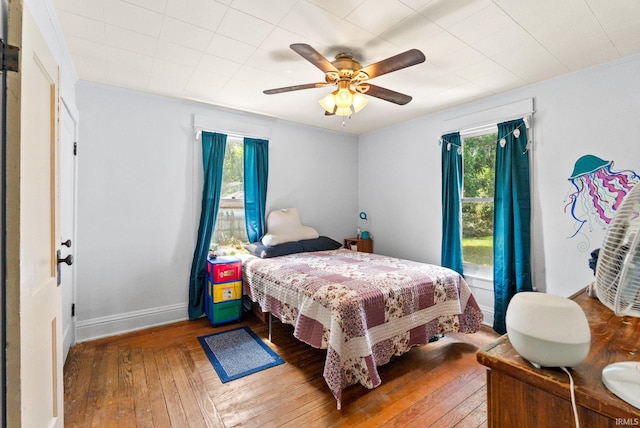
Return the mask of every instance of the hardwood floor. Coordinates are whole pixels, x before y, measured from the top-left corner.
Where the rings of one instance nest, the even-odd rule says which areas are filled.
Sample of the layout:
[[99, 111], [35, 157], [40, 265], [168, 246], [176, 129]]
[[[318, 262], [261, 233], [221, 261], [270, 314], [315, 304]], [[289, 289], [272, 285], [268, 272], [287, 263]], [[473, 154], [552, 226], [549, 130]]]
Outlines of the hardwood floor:
[[[291, 326], [274, 322], [272, 344], [267, 341], [268, 327], [248, 312], [241, 322], [213, 328], [206, 319], [187, 321], [76, 345], [71, 350], [64, 368], [65, 396], [65, 427], [274, 427], [278, 426], [301, 427], [486, 427], [486, 383], [485, 368], [476, 362], [475, 351], [499, 337], [488, 328], [472, 335], [450, 334], [437, 342], [415, 348], [378, 369], [383, 383], [372, 391], [356, 384], [344, 390], [342, 410], [337, 410], [335, 401], [322, 376], [325, 351], [315, 349], [293, 338]], [[219, 379], [196, 337], [247, 325], [284, 359], [287, 363], [223, 384]]]

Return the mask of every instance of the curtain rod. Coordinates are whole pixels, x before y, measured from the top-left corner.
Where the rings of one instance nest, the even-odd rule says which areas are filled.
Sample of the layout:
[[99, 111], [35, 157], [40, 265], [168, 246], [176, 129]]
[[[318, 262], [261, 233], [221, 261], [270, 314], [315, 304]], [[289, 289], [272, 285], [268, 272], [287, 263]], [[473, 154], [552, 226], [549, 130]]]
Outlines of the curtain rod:
[[194, 126], [195, 140], [199, 140], [203, 131], [224, 134], [231, 137], [240, 138], [246, 138], [244, 137], [252, 138], [261, 139], [269, 141], [269, 138], [261, 136], [248, 134], [240, 134], [236, 132], [231, 132], [223, 130], [213, 130], [205, 128]]
[[[463, 134], [468, 134], [476, 132], [485, 128], [495, 126], [499, 123], [507, 122], [513, 120], [522, 119], [525, 123], [526, 128], [530, 129], [531, 125], [531, 119], [534, 113], [533, 111], [532, 111], [525, 114], [521, 114], [510, 118], [502, 119], [498, 122], [487, 122], [479, 123], [468, 126], [463, 129], [457, 131], [458, 132], [462, 135]], [[454, 133], [457, 130], [451, 130], [442, 134]]]
[[523, 119], [525, 124], [526, 128], [530, 128], [531, 123], [531, 119], [533, 112], [523, 115], [519, 115], [513, 118], [501, 119], [500, 122], [491, 122], [479, 124], [475, 124], [459, 131], [461, 135], [468, 134], [472, 134], [478, 132], [488, 128], [497, 127], [498, 123], [501, 123], [519, 119]]

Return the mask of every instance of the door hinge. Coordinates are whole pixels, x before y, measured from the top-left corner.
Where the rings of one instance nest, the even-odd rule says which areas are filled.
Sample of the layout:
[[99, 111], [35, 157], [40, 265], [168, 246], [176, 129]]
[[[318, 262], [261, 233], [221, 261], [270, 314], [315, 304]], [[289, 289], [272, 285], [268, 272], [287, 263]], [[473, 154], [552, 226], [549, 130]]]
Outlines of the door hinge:
[[71, 316], [74, 317], [75, 315], [75, 304], [74, 302], [71, 306]]
[[77, 149], [78, 143], [76, 142], [74, 142], [73, 151], [73, 155], [77, 156]]
[[12, 71], [17, 72], [19, 69], [19, 48], [11, 45], [5, 44], [4, 40], [0, 39], [0, 46], [1, 60], [0, 69], [3, 71]]

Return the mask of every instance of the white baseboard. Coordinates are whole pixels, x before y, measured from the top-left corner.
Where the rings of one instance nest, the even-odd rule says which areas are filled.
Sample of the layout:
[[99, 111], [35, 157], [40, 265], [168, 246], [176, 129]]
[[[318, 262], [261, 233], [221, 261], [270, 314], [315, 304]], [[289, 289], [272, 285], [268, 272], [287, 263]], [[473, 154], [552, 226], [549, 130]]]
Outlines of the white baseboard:
[[76, 322], [76, 342], [82, 342], [92, 340], [147, 328], [159, 325], [167, 324], [188, 319], [187, 311], [188, 303], [178, 304], [107, 316], [84, 320]]
[[[119, 314], [79, 321], [76, 321], [76, 342], [83, 342], [143, 329], [155, 326], [167, 324], [188, 319], [187, 312], [187, 303], [166, 306]], [[492, 326], [494, 313], [493, 308], [481, 305], [479, 306], [483, 314], [483, 324]]]
[[494, 311], [492, 307], [482, 306], [484, 305], [479, 305], [479, 307], [483, 314], [483, 324], [488, 326], [493, 327], [494, 315]]

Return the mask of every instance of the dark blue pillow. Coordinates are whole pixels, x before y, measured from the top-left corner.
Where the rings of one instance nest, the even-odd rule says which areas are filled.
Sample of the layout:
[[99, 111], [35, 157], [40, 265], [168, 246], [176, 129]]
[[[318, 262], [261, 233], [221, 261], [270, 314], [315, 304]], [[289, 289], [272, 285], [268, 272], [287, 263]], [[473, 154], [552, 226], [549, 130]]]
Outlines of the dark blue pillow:
[[246, 245], [245, 248], [254, 256], [262, 258], [268, 258], [304, 252], [303, 246], [298, 242], [288, 242], [272, 246], [266, 246], [260, 242]]
[[324, 236], [319, 237], [314, 239], [309, 239], [298, 241], [302, 246], [303, 250], [306, 252], [321, 251], [330, 250], [334, 250], [342, 247], [342, 244], [328, 237]]

